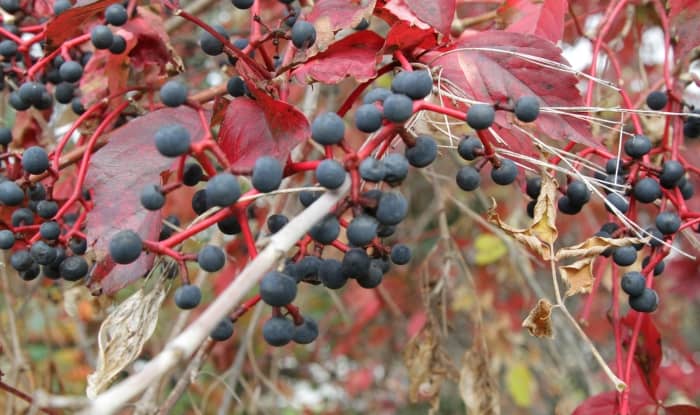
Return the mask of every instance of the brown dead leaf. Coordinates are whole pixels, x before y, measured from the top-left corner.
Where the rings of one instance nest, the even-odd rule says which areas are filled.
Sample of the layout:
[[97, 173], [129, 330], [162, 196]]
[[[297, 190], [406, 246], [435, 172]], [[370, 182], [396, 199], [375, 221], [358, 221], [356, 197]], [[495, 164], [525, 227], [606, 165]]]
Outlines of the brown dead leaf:
[[581, 243], [576, 245], [559, 249], [555, 255], [555, 259], [558, 260], [569, 258], [596, 257], [603, 253], [607, 248], [614, 247], [618, 247], [632, 245], [640, 243], [646, 243], [650, 238], [641, 239], [632, 237], [620, 238], [604, 238], [596, 236], [588, 239]]
[[439, 407], [439, 395], [443, 381], [449, 377], [456, 377], [456, 371], [441, 346], [438, 335], [433, 328], [428, 322], [418, 334], [409, 341], [403, 353], [403, 358], [409, 374], [409, 400], [414, 403], [421, 401], [430, 401], [433, 411], [437, 411]]
[[522, 322], [522, 327], [527, 328], [531, 335], [538, 337], [544, 337], [553, 338], [553, 332], [551, 318], [551, 313], [552, 305], [547, 299], [540, 299], [535, 307], [530, 312], [527, 318]]
[[460, 375], [459, 388], [461, 397], [467, 409], [467, 414], [482, 415], [496, 415], [500, 414], [500, 407], [498, 397], [498, 385], [496, 380], [490, 370], [489, 366], [488, 355], [482, 350], [474, 347], [465, 352], [462, 361], [462, 367], [460, 371]]
[[156, 266], [151, 274], [156, 280], [153, 288], [146, 293], [144, 287], [137, 291], [116, 307], [108, 317], [103, 321], [98, 334], [98, 343], [99, 353], [95, 372], [89, 375], [87, 379], [88, 383], [86, 391], [88, 398], [92, 399], [111, 384], [115, 377], [140, 354], [143, 346], [153, 333], [156, 327], [160, 307], [167, 293], [170, 284], [167, 273], [156, 271], [160, 268]]
[[588, 293], [590, 292], [594, 282], [594, 277], [592, 271], [594, 257], [588, 257], [575, 262], [569, 265], [560, 266], [559, 269], [561, 276], [568, 284], [568, 289], [565, 294], [565, 298], [580, 293]]
[[497, 203], [492, 197], [493, 206], [488, 210], [488, 220], [495, 224], [509, 235], [541, 256], [543, 260], [549, 260], [551, 257], [551, 245], [556, 241], [558, 234], [555, 222], [556, 220], [556, 193], [557, 185], [556, 181], [547, 174], [543, 172], [541, 192], [535, 207], [533, 220], [530, 226], [524, 229], [520, 229], [509, 225], [501, 220], [496, 211]]

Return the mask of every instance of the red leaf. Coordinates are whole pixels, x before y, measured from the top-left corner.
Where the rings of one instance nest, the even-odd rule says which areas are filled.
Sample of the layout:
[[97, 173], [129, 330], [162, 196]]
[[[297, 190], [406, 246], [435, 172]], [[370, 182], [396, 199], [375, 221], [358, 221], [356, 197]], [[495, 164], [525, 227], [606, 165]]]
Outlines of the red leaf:
[[52, 19], [47, 23], [46, 32], [47, 49], [52, 50], [58, 47], [64, 42], [70, 38], [79, 34], [84, 23], [96, 15], [104, 11], [109, 5], [120, 2], [117, 0], [99, 0], [83, 5], [77, 5], [65, 11], [58, 16]]
[[384, 39], [372, 31], [367, 30], [354, 33], [331, 45], [324, 51], [312, 57], [296, 69], [293, 73], [300, 82], [312, 83], [318, 81], [328, 84], [338, 83], [348, 76], [352, 76], [359, 82], [364, 82], [376, 76], [377, 55], [384, 43]]
[[383, 7], [390, 12], [398, 19], [409, 23], [422, 29], [432, 29], [448, 37], [449, 35], [456, 7], [456, 0], [435, 0], [431, 1], [417, 0], [389, 0]]
[[429, 49], [437, 44], [437, 38], [434, 30], [430, 29], [424, 29], [414, 26], [407, 22], [403, 21], [398, 21], [392, 25], [387, 35], [385, 45], [386, 52], [392, 52], [397, 49], [411, 51], [415, 49]]
[[274, 99], [263, 92], [249, 85], [249, 89], [256, 99], [240, 97], [233, 99], [227, 109], [219, 133], [219, 141], [233, 168], [237, 171], [249, 171], [253, 166], [256, 159], [262, 155], [272, 156], [284, 163], [292, 149], [310, 136], [310, 128], [309, 123], [305, 116], [293, 106], [281, 101]]
[[323, 18], [328, 20], [330, 25], [330, 29], [334, 31], [342, 29], [355, 27], [360, 23], [363, 17], [369, 19], [372, 13], [376, 0], [370, 0], [366, 6], [362, 6], [362, 2], [357, 2], [345, 0], [319, 0], [314, 3], [313, 10], [306, 16], [306, 20], [313, 22]]
[[694, 406], [688, 405], [673, 405], [675, 406], [664, 407], [665, 411], [667, 415], [700, 415], [700, 408]]
[[[635, 351], [635, 358], [642, 382], [650, 396], [656, 398], [660, 378], [659, 372], [662, 356], [661, 338], [659, 332], [648, 314], [641, 314], [642, 318], [640, 336]], [[637, 318], [640, 314], [631, 310], [622, 320], [623, 324], [633, 330]]]
[[676, 58], [681, 60], [685, 58], [695, 47], [700, 46], [700, 31], [697, 30], [697, 17], [700, 13], [700, 2], [693, 0], [670, 0], [669, 22], [672, 32], [672, 36], [676, 41], [674, 50]]
[[499, 15], [505, 20], [508, 25], [506, 30], [510, 32], [533, 34], [537, 35], [556, 44], [563, 37], [564, 23], [564, 18], [567, 11], [567, 0], [546, 0], [542, 1], [524, 0], [507, 0], [499, 10]]
[[[565, 63], [558, 48], [548, 41], [532, 35], [493, 31], [487, 31], [462, 39], [450, 49], [426, 54], [421, 60], [433, 67], [441, 67], [443, 76], [462, 89], [466, 96], [479, 101], [511, 106], [516, 99], [522, 96], [531, 95], [537, 96], [544, 106], [573, 106], [582, 105], [582, 99], [577, 88], [578, 79], [569, 73], [543, 67], [513, 55], [515, 53], [535, 56], [561, 63]], [[532, 124], [545, 134], [557, 140], [577, 142], [592, 146], [599, 146], [591, 136], [587, 123], [578, 119], [555, 114], [541, 114]], [[504, 111], [497, 111], [496, 124], [508, 130], [514, 118]], [[513, 130], [513, 137], [526, 143], [530, 141], [527, 137]], [[483, 48], [504, 50], [506, 53], [472, 49]], [[510, 145], [516, 146], [520, 144], [504, 137]]]
[[[618, 413], [617, 395], [617, 391], [608, 391], [588, 398], [580, 405], [575, 410], [572, 415], [610, 415]], [[645, 394], [640, 395], [632, 390], [630, 394], [629, 406], [631, 414], [642, 415], [642, 410], [654, 404]]]
[[149, 268], [153, 260], [153, 255], [142, 255], [137, 262], [126, 265], [116, 265], [108, 255], [108, 244], [113, 234], [124, 229], [131, 229], [139, 233], [143, 239], [156, 239], [161, 227], [160, 213], [146, 211], [141, 205], [139, 199], [140, 190], [147, 184], [160, 183], [160, 174], [173, 166], [173, 159], [166, 158], [159, 154], [154, 144], [154, 135], [161, 126], [172, 123], [176, 120], [190, 132], [192, 141], [197, 141], [203, 137], [205, 132], [201, 125], [196, 111], [187, 107], [181, 107], [174, 109], [168, 108], [149, 113], [124, 125], [107, 135], [109, 142], [92, 157], [86, 179], [86, 188], [92, 190], [95, 207], [87, 215], [87, 229], [88, 245], [98, 264], [91, 274], [91, 284], [97, 283], [106, 294], [112, 293], [140, 278]]

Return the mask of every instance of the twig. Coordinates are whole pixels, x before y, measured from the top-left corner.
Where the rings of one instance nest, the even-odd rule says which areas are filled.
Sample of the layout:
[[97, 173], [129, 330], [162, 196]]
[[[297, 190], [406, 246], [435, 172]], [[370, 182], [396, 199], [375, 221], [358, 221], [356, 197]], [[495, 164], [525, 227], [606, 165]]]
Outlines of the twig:
[[195, 356], [181, 375], [175, 386], [166, 400], [158, 410], [157, 415], [163, 415], [168, 414], [188, 387], [198, 371], [211, 351], [215, 343], [210, 337], [201, 346], [196, 356]]
[[97, 396], [82, 414], [113, 414], [127, 402], [137, 396], [147, 387], [169, 371], [182, 360], [189, 358], [218, 322], [238, 305], [246, 294], [272, 265], [283, 256], [319, 220], [347, 193], [350, 187], [350, 180], [346, 180], [339, 190], [326, 193], [310, 206], [293, 219], [280, 231], [271, 237], [270, 244], [256, 257], [188, 328], [176, 338], [167, 344], [162, 352], [144, 366], [142, 370]]

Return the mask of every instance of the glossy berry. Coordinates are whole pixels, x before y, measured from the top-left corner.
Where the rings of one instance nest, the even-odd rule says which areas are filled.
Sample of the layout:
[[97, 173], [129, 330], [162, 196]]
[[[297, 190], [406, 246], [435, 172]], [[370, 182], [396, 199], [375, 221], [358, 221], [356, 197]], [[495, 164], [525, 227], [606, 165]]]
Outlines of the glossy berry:
[[[224, 46], [222, 42], [208, 32], [203, 32], [200, 36], [199, 40], [200, 46], [206, 55], [215, 56], [220, 54], [223, 52]], [[226, 30], [222, 26], [218, 25], [213, 25], [214, 30], [220, 35], [225, 38], [228, 38], [229, 36]]]
[[408, 174], [409, 164], [408, 160], [401, 154], [397, 153], [390, 153], [382, 159], [384, 165], [385, 171], [384, 181], [392, 185], [398, 184], [404, 180]]
[[569, 197], [565, 195], [560, 198], [557, 203], [558, 210], [562, 213], [570, 215], [574, 215], [579, 213], [582, 209], [582, 205], [579, 205], [572, 202]]
[[283, 168], [280, 162], [276, 158], [269, 156], [263, 156], [256, 159], [253, 169], [251, 180], [254, 188], [263, 193], [271, 192], [278, 189], [281, 183], [283, 176]]
[[540, 107], [538, 99], [534, 96], [522, 96], [515, 102], [514, 111], [515, 114], [518, 119], [523, 122], [531, 122], [536, 120], [538, 116], [540, 111]]
[[279, 347], [288, 344], [294, 336], [295, 332], [295, 327], [293, 322], [286, 318], [281, 316], [273, 316], [264, 323], [262, 332], [264, 340], [271, 346]]
[[294, 278], [284, 273], [276, 271], [270, 271], [264, 275], [260, 282], [260, 295], [263, 301], [267, 304], [274, 307], [280, 307], [288, 305], [295, 299], [297, 292], [297, 284]]
[[117, 55], [121, 54], [122, 52], [123, 54], [126, 49], [126, 42], [125, 38], [120, 35], [114, 35], [112, 44], [109, 48], [110, 53]]
[[91, 39], [93, 46], [97, 49], [109, 49], [113, 42], [114, 37], [109, 27], [102, 25], [96, 25], [91, 31]]
[[200, 267], [204, 270], [208, 272], [214, 272], [218, 271], [223, 268], [225, 261], [225, 255], [222, 249], [216, 246], [211, 245], [207, 245], [200, 250], [197, 256], [197, 262]]
[[309, 234], [315, 241], [321, 244], [329, 244], [337, 238], [340, 232], [340, 225], [338, 219], [333, 215], [328, 215], [310, 228]]
[[239, 9], [244, 9], [242, 10], [248, 9], [253, 6], [254, 0], [232, 0], [232, 2], [233, 6]]
[[20, 187], [13, 181], [8, 180], [0, 183], [0, 200], [4, 205], [13, 206], [19, 205], [24, 199], [24, 193]]
[[437, 156], [437, 144], [433, 138], [429, 136], [421, 135], [416, 138], [415, 145], [406, 149], [405, 156], [411, 165], [418, 168], [425, 167], [432, 163]]
[[393, 93], [390, 90], [383, 88], [374, 88], [367, 93], [363, 99], [363, 104], [372, 104], [377, 102], [384, 103], [382, 102]]
[[115, 262], [119, 264], [128, 264], [134, 262], [141, 254], [143, 247], [143, 243], [140, 236], [135, 232], [131, 230], [122, 230], [115, 234], [110, 241], [109, 246], [109, 251], [110, 255]]
[[345, 180], [347, 173], [342, 164], [333, 159], [326, 159], [319, 163], [315, 171], [316, 177], [320, 185], [329, 189], [336, 189], [340, 187]]
[[682, 164], [675, 160], [668, 160], [663, 163], [662, 171], [659, 177], [659, 181], [661, 185], [665, 188], [669, 189], [673, 188], [678, 185], [685, 174], [685, 169]]
[[218, 206], [223, 207], [228, 206], [236, 202], [239, 198], [241, 194], [240, 186], [236, 177], [230, 173], [224, 172], [218, 174], [208, 181], [206, 187], [206, 201], [208, 206]]
[[79, 62], [73, 61], [67, 61], [60, 66], [59, 71], [60, 76], [63, 81], [71, 83], [79, 81], [82, 76], [83, 72], [83, 67]]
[[192, 309], [198, 306], [201, 300], [202, 296], [200, 288], [196, 285], [181, 285], [175, 292], [174, 296], [174, 300], [178, 308], [186, 310]]
[[310, 344], [317, 338], [319, 333], [318, 328], [316, 321], [308, 317], [304, 316], [304, 321], [301, 325], [295, 326], [295, 331], [293, 337], [293, 342], [300, 344]]
[[186, 128], [179, 124], [169, 124], [161, 127], [155, 134], [155, 145], [160, 154], [166, 157], [177, 157], [187, 153], [189, 151], [191, 140], [189, 131]]
[[31, 174], [40, 174], [46, 171], [49, 166], [49, 161], [47, 153], [42, 147], [33, 146], [26, 149], [22, 155], [22, 166], [24, 170]]
[[483, 144], [477, 137], [469, 135], [460, 140], [457, 148], [459, 156], [466, 160], [471, 161], [476, 159], [478, 155], [483, 154]]
[[117, 3], [111, 5], [105, 9], [105, 19], [108, 24], [115, 26], [120, 26], [126, 23], [128, 16], [127, 11], [123, 5]]
[[60, 235], [61, 230], [60, 226], [57, 222], [53, 221], [48, 221], [41, 224], [39, 229], [41, 237], [47, 240], [56, 240]]
[[321, 114], [314, 119], [311, 126], [311, 136], [313, 140], [322, 145], [334, 145], [340, 143], [344, 136], [344, 123], [341, 117], [339, 117], [335, 112], [327, 112]]
[[413, 102], [408, 96], [401, 94], [392, 94], [383, 100], [383, 117], [388, 120], [395, 123], [402, 123], [408, 120], [413, 113]]
[[384, 180], [386, 173], [386, 169], [383, 161], [377, 159], [373, 157], [368, 157], [361, 161], [358, 169], [361, 177], [364, 180], [375, 183]]
[[456, 181], [458, 186], [463, 190], [468, 191], [472, 191], [477, 189], [480, 185], [480, 181], [481, 179], [479, 171], [474, 168], [470, 166], [462, 166], [458, 171], [456, 175]]
[[15, 242], [15, 237], [13, 232], [9, 230], [0, 230], [0, 249], [6, 250], [12, 248]]
[[353, 246], [364, 246], [369, 244], [377, 235], [378, 222], [375, 219], [367, 215], [361, 215], [352, 219], [347, 228], [346, 232], [348, 240]]
[[662, 110], [666, 106], [668, 99], [667, 94], [661, 91], [653, 91], [647, 96], [646, 101], [647, 106], [652, 110]]
[[497, 184], [502, 185], [508, 185], [514, 182], [517, 176], [518, 172], [517, 167], [514, 162], [508, 159], [501, 159], [500, 166], [491, 170], [491, 177], [493, 181]]
[[641, 295], [637, 296], [629, 296], [629, 304], [632, 309], [639, 312], [645, 313], [649, 313], [655, 311], [658, 307], [659, 299], [658, 295], [655, 290], [645, 287]]
[[483, 104], [474, 104], [468, 109], [466, 120], [468, 125], [475, 130], [481, 130], [489, 128], [493, 124], [495, 117], [495, 111], [491, 105]]
[[408, 203], [401, 193], [391, 192], [385, 192], [381, 197], [377, 206], [376, 215], [377, 220], [382, 224], [387, 225], [396, 225], [402, 221], [406, 216], [408, 212]]
[[227, 83], [227, 92], [234, 97], [239, 97], [243, 96], [248, 92], [244, 80], [239, 76], [232, 76]]
[[613, 211], [609, 205], [610, 205], [617, 209], [621, 213], [626, 213], [629, 208], [629, 203], [624, 197], [617, 193], [611, 193], [606, 196], [606, 209], [612, 212]]
[[284, 227], [290, 220], [284, 215], [280, 214], [273, 214], [267, 218], [266, 224], [268, 228], [271, 233], [276, 233]]
[[676, 233], [680, 229], [681, 221], [680, 217], [675, 213], [666, 211], [658, 214], [656, 218], [656, 227], [662, 234], [666, 235], [670, 235]]
[[367, 133], [378, 131], [382, 124], [382, 112], [373, 104], [364, 104], [359, 106], [355, 113], [355, 126], [361, 131]]
[[637, 252], [634, 246], [622, 246], [614, 249], [613, 254], [613, 260], [617, 265], [622, 266], [628, 266], [634, 264], [637, 258]]
[[210, 337], [215, 341], [224, 341], [232, 337], [234, 331], [234, 327], [233, 323], [229, 317], [225, 317], [217, 324], [210, 334]]
[[647, 136], [641, 135], [634, 135], [633, 137], [628, 139], [624, 144], [624, 149], [626, 154], [633, 158], [640, 158], [648, 153], [651, 149], [652, 145], [650, 140]]
[[411, 249], [407, 246], [403, 244], [397, 244], [392, 247], [390, 255], [391, 261], [395, 264], [400, 265], [404, 265], [411, 261]]
[[159, 93], [161, 101], [168, 107], [177, 107], [184, 104], [187, 99], [187, 87], [183, 83], [173, 80], [172, 80], [165, 83], [160, 89]]
[[87, 275], [88, 271], [88, 265], [86, 261], [83, 257], [79, 256], [71, 256], [66, 258], [61, 262], [59, 266], [59, 270], [61, 277], [68, 281], [77, 281], [81, 279]]
[[325, 287], [332, 289], [338, 289], [343, 287], [347, 283], [347, 278], [343, 275], [341, 262], [335, 259], [324, 259], [319, 266], [318, 273], [319, 278]]
[[4, 145], [5, 146], [11, 143], [12, 139], [12, 131], [10, 128], [6, 127], [0, 127], [0, 145]]
[[231, 216], [221, 220], [217, 222], [217, 227], [223, 234], [228, 235], [235, 235], [240, 233], [242, 229], [238, 220], [235, 216]]
[[291, 33], [292, 42], [296, 48], [301, 49], [307, 48], [313, 45], [316, 39], [316, 31], [313, 25], [306, 21], [297, 20], [294, 24], [292, 28]]
[[187, 186], [194, 186], [198, 184], [201, 180], [203, 176], [203, 171], [200, 165], [196, 163], [187, 163], [184, 168], [183, 175], [183, 184]]
[[632, 271], [624, 274], [621, 280], [621, 286], [623, 291], [627, 294], [631, 296], [638, 296], [642, 294], [644, 290], [646, 284], [646, 280], [640, 272], [636, 271]]
[[165, 203], [165, 196], [162, 191], [162, 189], [159, 185], [151, 184], [145, 186], [141, 192], [140, 196], [140, 200], [141, 204], [145, 209], [153, 211], [161, 209]]
[[662, 191], [658, 181], [649, 177], [645, 177], [635, 183], [632, 193], [635, 199], [643, 203], [651, 203], [661, 197]]

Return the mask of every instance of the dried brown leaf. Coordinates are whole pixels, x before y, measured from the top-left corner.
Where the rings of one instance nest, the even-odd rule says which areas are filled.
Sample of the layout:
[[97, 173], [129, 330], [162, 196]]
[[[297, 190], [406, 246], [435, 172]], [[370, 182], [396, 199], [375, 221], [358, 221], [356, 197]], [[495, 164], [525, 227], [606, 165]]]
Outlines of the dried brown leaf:
[[500, 407], [498, 397], [498, 384], [489, 367], [488, 355], [484, 351], [477, 348], [473, 348], [466, 351], [463, 357], [460, 373], [459, 389], [461, 397], [467, 409], [467, 414], [482, 415], [496, 415], [500, 414]]
[[579, 293], [586, 293], [590, 292], [594, 282], [594, 279], [592, 267], [595, 257], [587, 257], [568, 265], [558, 267], [561, 275], [561, 277], [568, 283], [568, 289], [565, 294], [566, 297], [572, 296]]
[[426, 324], [420, 332], [409, 341], [403, 353], [403, 358], [409, 374], [409, 398], [410, 402], [430, 401], [433, 410], [437, 410], [439, 406], [439, 395], [442, 384], [446, 377], [452, 376], [453, 369], [449, 359], [440, 345], [438, 334], [433, 329], [432, 324]]
[[555, 259], [558, 260], [569, 258], [596, 257], [603, 253], [607, 248], [614, 247], [618, 247], [631, 245], [648, 242], [648, 238], [643, 239], [631, 237], [621, 238], [605, 238], [596, 236], [588, 239], [581, 243], [576, 245], [559, 249], [555, 255]]
[[156, 327], [160, 307], [167, 293], [169, 285], [167, 273], [157, 273], [157, 279], [153, 288], [146, 293], [144, 287], [137, 291], [116, 307], [108, 317], [103, 321], [98, 334], [98, 343], [99, 353], [95, 372], [89, 375], [86, 393], [90, 400], [109, 386], [117, 375], [140, 354], [143, 346], [153, 333]]
[[553, 331], [551, 319], [551, 313], [552, 305], [547, 299], [540, 299], [535, 307], [530, 312], [527, 318], [522, 322], [522, 327], [527, 328], [530, 334], [536, 337], [544, 337], [553, 338]]

